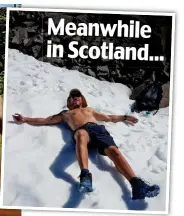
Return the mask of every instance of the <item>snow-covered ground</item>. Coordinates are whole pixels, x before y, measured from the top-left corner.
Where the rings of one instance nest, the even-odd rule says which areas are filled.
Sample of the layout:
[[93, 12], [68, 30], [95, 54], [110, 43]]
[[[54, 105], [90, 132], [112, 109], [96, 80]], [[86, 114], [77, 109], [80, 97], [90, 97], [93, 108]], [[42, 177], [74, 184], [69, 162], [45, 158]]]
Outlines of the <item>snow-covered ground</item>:
[[155, 115], [146, 116], [143, 114], [132, 114], [139, 119], [139, 123], [134, 126], [127, 125], [123, 123], [103, 123], [114, 138], [120, 150], [129, 162], [138, 176], [149, 182], [158, 184], [161, 188], [161, 193], [156, 198], [150, 199], [146, 199], [145, 202], [133, 202], [131, 199], [131, 188], [128, 182], [118, 173], [109, 159], [94, 152], [90, 152], [89, 168], [93, 175], [94, 192], [85, 196], [79, 193], [77, 189], [78, 185], [80, 172], [73, 147], [72, 133], [68, 127], [63, 124], [56, 126], [32, 126], [25, 124], [17, 125], [12, 120], [12, 114], [17, 112], [29, 117], [46, 117], [57, 113], [66, 108], [66, 101], [69, 91], [73, 88], [79, 88], [84, 94], [87, 99], [88, 105], [93, 107], [97, 110], [109, 114], [130, 114], [130, 105], [134, 102], [128, 99], [131, 92], [125, 85], [100, 81], [76, 71], [70, 71], [64, 68], [60, 68], [36, 60], [32, 57], [24, 55], [16, 50], [9, 50], [6, 120], [5, 143], [3, 204], [11, 206], [34, 207], [73, 208], [112, 210], [131, 210], [162, 211], [166, 211], [166, 186], [167, 172], [168, 130], [169, 108], [162, 109]]

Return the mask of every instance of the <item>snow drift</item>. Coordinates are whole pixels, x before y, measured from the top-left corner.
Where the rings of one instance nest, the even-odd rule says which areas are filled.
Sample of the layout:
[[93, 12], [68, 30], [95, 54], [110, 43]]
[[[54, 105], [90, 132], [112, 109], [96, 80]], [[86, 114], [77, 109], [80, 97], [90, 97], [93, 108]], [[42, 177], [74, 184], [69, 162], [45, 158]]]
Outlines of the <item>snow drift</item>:
[[96, 79], [85, 75], [76, 71], [71, 71], [64, 68], [54, 67], [48, 63], [44, 63], [36, 60], [32, 57], [25, 55], [16, 50], [9, 50], [7, 93], [7, 98], [4, 158], [4, 179], [3, 204], [7, 206], [65, 208], [128, 210], [165, 211], [166, 209], [167, 168], [168, 134], [168, 124], [169, 108], [161, 109], [154, 117], [153, 115], [147, 116], [142, 113], [133, 115], [139, 119], [139, 123], [134, 126], [127, 125], [122, 122], [116, 123], [103, 123], [114, 138], [114, 139], [120, 150], [132, 166], [137, 175], [149, 182], [158, 184], [161, 188], [161, 193], [155, 198], [146, 200], [139, 203], [131, 201], [131, 188], [129, 184], [116, 170], [109, 158], [101, 156], [96, 152], [90, 152], [89, 168], [93, 175], [94, 192], [84, 196], [77, 191], [80, 171], [76, 159], [72, 138], [72, 133], [68, 127], [64, 124], [53, 126], [32, 126], [25, 124], [17, 125], [12, 120], [12, 114], [16, 112], [20, 113], [25, 116], [34, 117], [46, 117], [57, 113], [66, 108], [66, 101], [69, 91], [73, 88], [79, 88], [87, 99], [88, 105], [93, 107], [97, 110], [109, 114], [130, 114], [130, 106], [133, 101], [129, 100], [130, 89], [121, 84], [100, 81]]

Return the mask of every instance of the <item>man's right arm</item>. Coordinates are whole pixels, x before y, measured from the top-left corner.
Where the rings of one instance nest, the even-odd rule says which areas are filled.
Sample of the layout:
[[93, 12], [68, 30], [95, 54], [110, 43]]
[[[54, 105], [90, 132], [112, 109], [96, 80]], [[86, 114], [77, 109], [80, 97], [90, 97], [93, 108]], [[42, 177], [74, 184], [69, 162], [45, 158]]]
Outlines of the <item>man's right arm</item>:
[[18, 123], [26, 123], [32, 125], [50, 125], [60, 123], [64, 121], [63, 115], [62, 112], [61, 113], [51, 116], [50, 116], [46, 118], [33, 118], [25, 117], [19, 114], [14, 114], [13, 117], [14, 121]]

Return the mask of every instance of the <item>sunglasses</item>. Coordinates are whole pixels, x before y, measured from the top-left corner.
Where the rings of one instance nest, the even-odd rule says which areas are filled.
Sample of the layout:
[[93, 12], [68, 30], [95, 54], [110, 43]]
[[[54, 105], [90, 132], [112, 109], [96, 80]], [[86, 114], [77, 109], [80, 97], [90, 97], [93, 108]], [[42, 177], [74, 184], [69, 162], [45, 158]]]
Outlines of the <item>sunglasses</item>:
[[70, 97], [74, 98], [75, 97], [81, 97], [83, 95], [79, 92], [72, 92], [70, 95]]

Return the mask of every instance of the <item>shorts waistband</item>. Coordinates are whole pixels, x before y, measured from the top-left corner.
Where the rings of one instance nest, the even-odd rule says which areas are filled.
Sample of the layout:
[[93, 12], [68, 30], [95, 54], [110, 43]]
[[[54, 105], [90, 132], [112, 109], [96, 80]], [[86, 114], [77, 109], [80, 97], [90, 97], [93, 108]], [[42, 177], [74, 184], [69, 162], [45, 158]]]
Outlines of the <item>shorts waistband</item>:
[[78, 130], [87, 126], [92, 125], [97, 125], [97, 123], [92, 122], [88, 122], [84, 124], [85, 125], [80, 126], [73, 131], [74, 134], [77, 130]]
[[97, 123], [92, 122], [88, 122], [86, 123], [81, 127], [88, 125], [97, 125]]

